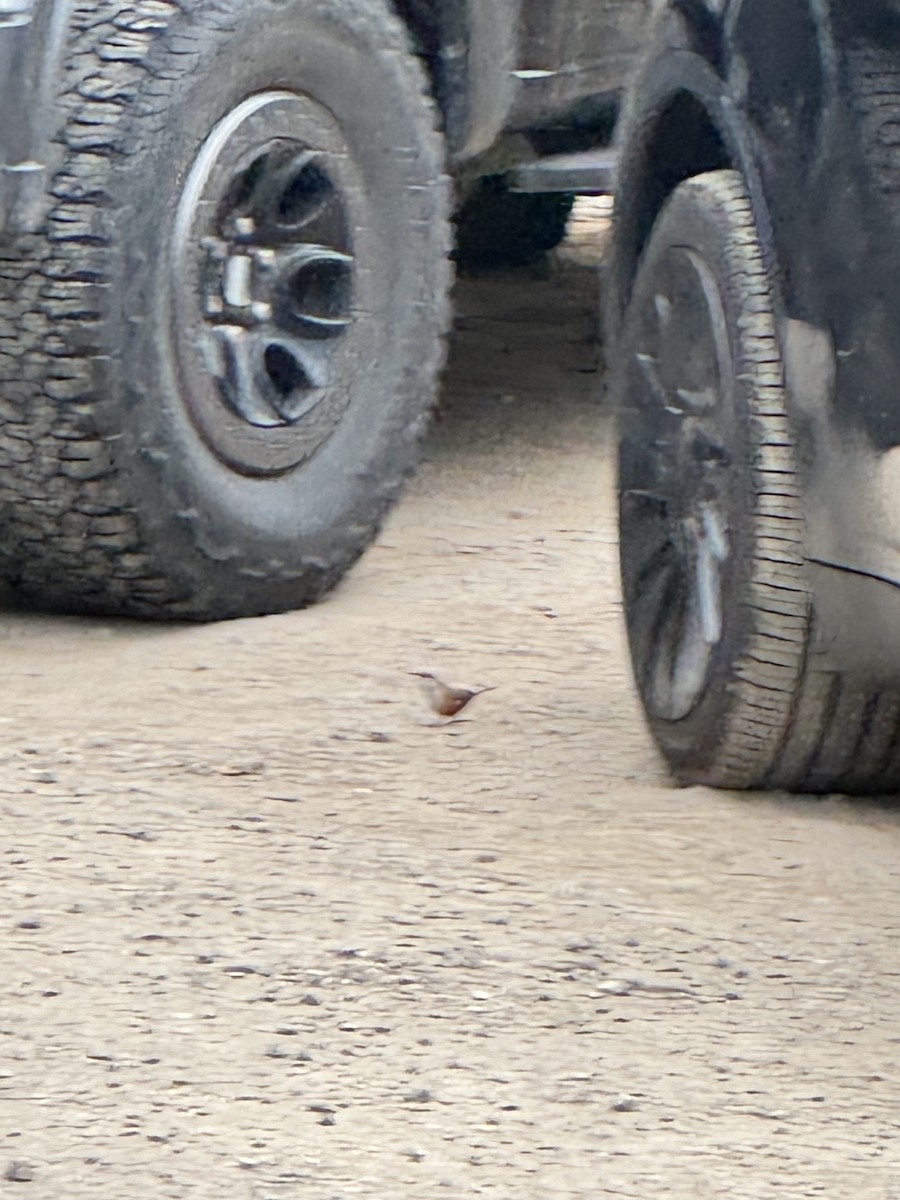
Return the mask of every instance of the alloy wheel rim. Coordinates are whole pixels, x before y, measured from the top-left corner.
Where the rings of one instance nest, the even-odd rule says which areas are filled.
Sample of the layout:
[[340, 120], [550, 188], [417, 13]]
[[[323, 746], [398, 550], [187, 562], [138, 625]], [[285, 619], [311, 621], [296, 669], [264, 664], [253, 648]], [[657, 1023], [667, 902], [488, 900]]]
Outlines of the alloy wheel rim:
[[705, 694], [715, 654], [725, 634], [725, 585], [732, 551], [730, 521], [734, 489], [729, 429], [733, 421], [733, 367], [725, 308], [715, 275], [701, 255], [686, 247], [668, 248], [636, 313], [636, 350], [628, 369], [629, 425], [620, 450], [622, 535], [633, 549], [624, 564], [623, 581], [631, 642], [636, 651], [637, 681], [650, 716], [670, 722], [685, 719], [695, 710]]
[[349, 405], [359, 310], [354, 204], [361, 191], [343, 137], [333, 116], [308, 96], [272, 90], [245, 99], [213, 128], [196, 157], [182, 189], [172, 239], [173, 320], [182, 399], [191, 419], [214, 454], [233, 470], [250, 475], [278, 475], [296, 468], [313, 456], [337, 429]]

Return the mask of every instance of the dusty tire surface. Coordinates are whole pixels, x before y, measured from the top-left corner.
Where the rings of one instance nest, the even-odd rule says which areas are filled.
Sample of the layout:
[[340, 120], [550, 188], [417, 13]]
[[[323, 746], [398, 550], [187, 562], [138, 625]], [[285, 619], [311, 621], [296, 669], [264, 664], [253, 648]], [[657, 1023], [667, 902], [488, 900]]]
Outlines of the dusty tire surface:
[[43, 232], [0, 245], [0, 312], [7, 322], [0, 345], [0, 572], [31, 604], [73, 611], [204, 620], [299, 607], [326, 592], [365, 548], [412, 468], [441, 367], [449, 281], [448, 193], [434, 107], [402, 26], [382, 0], [192, 3], [169, 0], [103, 0], [74, 8], [60, 103], [64, 162], [51, 182], [52, 206]]
[[[566, 261], [545, 282], [499, 277], [462, 290], [449, 384], [422, 470], [372, 550], [327, 604], [283, 616], [191, 628], [0, 613], [7, 691], [0, 726], [1, 870], [5, 927], [1, 942], [0, 1191], [32, 1200], [193, 1200], [478, 1197], [518, 1200], [665, 1196], [677, 1200], [828, 1196], [887, 1200], [900, 1171], [895, 1094], [899, 815], [891, 806], [673, 787], [644, 727], [630, 678], [618, 590], [613, 420], [597, 406], [594, 274]], [[449, 725], [436, 725], [408, 671], [427, 668], [455, 683], [498, 685]]]

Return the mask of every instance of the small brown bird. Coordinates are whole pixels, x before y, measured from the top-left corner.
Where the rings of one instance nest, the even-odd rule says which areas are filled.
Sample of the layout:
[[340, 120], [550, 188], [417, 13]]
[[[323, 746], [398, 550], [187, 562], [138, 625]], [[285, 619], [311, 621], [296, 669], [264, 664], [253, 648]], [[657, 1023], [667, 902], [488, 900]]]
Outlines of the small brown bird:
[[450, 718], [457, 715], [477, 696], [497, 688], [493, 687], [473, 688], [456, 688], [445, 683], [432, 673], [424, 671], [409, 672], [424, 681], [432, 709], [441, 716]]

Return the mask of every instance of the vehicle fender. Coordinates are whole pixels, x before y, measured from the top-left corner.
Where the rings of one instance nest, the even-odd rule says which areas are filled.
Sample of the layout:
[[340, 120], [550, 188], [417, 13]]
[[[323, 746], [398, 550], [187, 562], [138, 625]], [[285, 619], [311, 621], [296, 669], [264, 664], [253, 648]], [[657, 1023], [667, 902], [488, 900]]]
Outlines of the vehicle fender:
[[[431, 71], [452, 158], [459, 163], [488, 150], [503, 130], [514, 99], [521, 0], [395, 0], [397, 9], [409, 27]], [[0, 0], [0, 228], [24, 232], [39, 228], [45, 214], [48, 175], [52, 174], [58, 152], [53, 143], [57, 93], [69, 21], [76, 0]]]
[[607, 280], [607, 340], [614, 345], [645, 242], [665, 201], [682, 180], [704, 171], [730, 167], [740, 171], [750, 192], [764, 255], [768, 257], [791, 409], [795, 455], [805, 502], [805, 547], [816, 596], [816, 652], [823, 664], [869, 683], [895, 683], [900, 666], [900, 413], [895, 397], [900, 358], [892, 315], [900, 309], [897, 245], [900, 211], [891, 193], [896, 177], [879, 184], [878, 171], [893, 171], [890, 93], [878, 94], [878, 70], [872, 67], [870, 113], [848, 89], [848, 57], [861, 42], [886, 50], [889, 69], [900, 57], [900, 20], [885, 23], [886, 6], [845, 4], [842, 0], [737, 0], [727, 5], [688, 0], [668, 0], [660, 10], [623, 114], [617, 200], [619, 229]]
[[451, 156], [457, 161], [469, 160], [490, 148], [505, 127], [516, 93], [515, 71], [518, 56], [521, 0], [395, 0], [396, 7], [410, 28], [433, 78], [436, 96], [441, 107]]
[[69, 21], [75, 0], [0, 0], [0, 229], [33, 230], [40, 225], [46, 200], [46, 181], [56, 153], [52, 140], [56, 121], [56, 98]]

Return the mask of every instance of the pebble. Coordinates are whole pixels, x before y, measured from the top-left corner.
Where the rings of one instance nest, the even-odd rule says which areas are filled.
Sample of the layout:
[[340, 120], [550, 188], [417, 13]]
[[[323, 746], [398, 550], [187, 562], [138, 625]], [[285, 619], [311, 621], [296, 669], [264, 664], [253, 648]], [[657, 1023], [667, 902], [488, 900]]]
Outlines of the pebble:
[[14, 1160], [8, 1166], [4, 1174], [4, 1178], [10, 1182], [30, 1182], [34, 1180], [36, 1173], [36, 1169], [33, 1164], [20, 1160]]
[[225, 776], [230, 776], [234, 777], [243, 776], [261, 775], [265, 772], [266, 764], [264, 760], [247, 760], [245, 761], [234, 761], [224, 764], [220, 769], [219, 773]]

